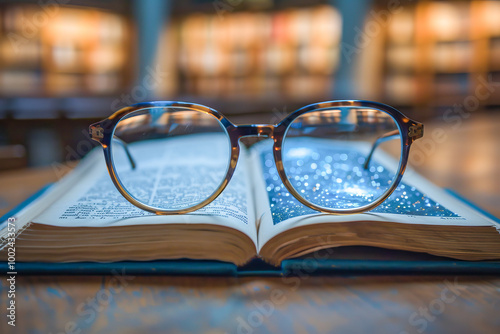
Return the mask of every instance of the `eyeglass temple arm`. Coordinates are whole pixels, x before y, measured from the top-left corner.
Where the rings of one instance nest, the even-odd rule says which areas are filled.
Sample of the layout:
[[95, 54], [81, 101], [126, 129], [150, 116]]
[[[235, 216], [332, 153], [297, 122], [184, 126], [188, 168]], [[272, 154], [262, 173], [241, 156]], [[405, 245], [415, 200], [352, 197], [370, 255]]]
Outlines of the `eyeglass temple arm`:
[[115, 135], [113, 135], [113, 139], [115, 139], [124, 149], [131, 165], [132, 169], [136, 169], [136, 165], [135, 161], [132, 156], [128, 147], [127, 143]]
[[399, 130], [394, 130], [383, 134], [376, 139], [373, 144], [369, 154], [366, 159], [365, 163], [363, 167], [365, 170], [368, 169], [369, 164], [371, 160], [373, 154], [375, 150], [381, 143], [394, 139], [396, 139], [396, 137], [399, 137]]

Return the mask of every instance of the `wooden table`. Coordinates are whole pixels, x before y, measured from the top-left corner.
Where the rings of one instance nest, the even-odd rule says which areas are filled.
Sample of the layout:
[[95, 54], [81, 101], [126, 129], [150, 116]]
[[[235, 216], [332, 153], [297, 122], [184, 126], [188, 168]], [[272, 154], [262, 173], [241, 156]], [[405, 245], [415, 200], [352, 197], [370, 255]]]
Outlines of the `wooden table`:
[[[119, 274], [115, 276], [56, 276], [18, 276], [16, 285], [17, 323], [15, 330], [6, 324], [5, 316], [7, 281], [2, 277], [0, 333], [188, 333], [198, 332], [213, 333], [468, 333], [500, 333], [500, 277], [441, 276], [370, 276], [279, 278], [163, 277], [134, 277]], [[453, 188], [500, 217], [500, 115], [473, 115], [461, 124], [442, 121], [426, 125], [426, 141], [421, 141], [414, 147], [414, 162], [418, 171], [441, 186]], [[48, 169], [10, 172], [0, 175], [0, 193], [3, 203], [0, 214], [20, 201], [42, 185], [57, 179], [55, 171]]]

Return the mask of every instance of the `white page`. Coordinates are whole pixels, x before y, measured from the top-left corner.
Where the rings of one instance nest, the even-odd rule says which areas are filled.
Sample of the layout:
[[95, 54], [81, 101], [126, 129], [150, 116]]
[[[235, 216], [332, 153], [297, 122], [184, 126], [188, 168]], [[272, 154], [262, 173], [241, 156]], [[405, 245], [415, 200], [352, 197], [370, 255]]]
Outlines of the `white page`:
[[[190, 214], [178, 215], [156, 215], [140, 209], [131, 204], [118, 192], [106, 170], [104, 158], [102, 152], [92, 152], [87, 159], [92, 159], [92, 167], [74, 183], [61, 199], [56, 201], [42, 213], [32, 220], [36, 223], [65, 227], [95, 227], [152, 224], [182, 223], [189, 224], [214, 224], [226, 226], [240, 231], [246, 234], [256, 243], [256, 237], [255, 220], [248, 172], [246, 166], [246, 151], [242, 150], [237, 168], [231, 180], [224, 191], [216, 200], [205, 207]], [[153, 179], [158, 178], [163, 171], [163, 180], [170, 180], [168, 170], [161, 170], [163, 166], [161, 161], [169, 167], [184, 168], [193, 175], [193, 187], [191, 193], [197, 194], [196, 182], [200, 188], [207, 179], [197, 178], [196, 173], [190, 169], [196, 169], [199, 163], [210, 164], [214, 161], [200, 161], [193, 162], [187, 159], [164, 160], [158, 151], [158, 160], [153, 164], [146, 163], [140, 152], [146, 150], [157, 150], [153, 143], [147, 143], [148, 147], [130, 146], [132, 155], [138, 163], [138, 168], [153, 167], [159, 172], [148, 173]], [[219, 143], [210, 135], [193, 135], [180, 138], [172, 138], [168, 141], [179, 150], [183, 150], [194, 144], [198, 150], [209, 150], [212, 160], [219, 158], [217, 147]], [[180, 192], [184, 190], [178, 187], [171, 192]]]

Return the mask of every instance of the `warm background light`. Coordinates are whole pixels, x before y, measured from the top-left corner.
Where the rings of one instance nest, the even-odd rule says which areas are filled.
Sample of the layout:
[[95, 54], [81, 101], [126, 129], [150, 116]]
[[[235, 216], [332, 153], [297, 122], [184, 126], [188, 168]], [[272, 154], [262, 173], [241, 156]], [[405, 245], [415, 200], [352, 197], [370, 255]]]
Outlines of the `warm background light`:
[[[25, 145], [27, 157], [20, 165], [46, 164], [52, 160], [65, 160], [63, 147], [75, 145], [83, 136], [81, 128], [89, 122], [106, 116], [119, 107], [151, 99], [184, 100], [209, 105], [229, 115], [277, 120], [294, 109], [318, 101], [336, 99], [363, 99], [380, 101], [396, 107], [418, 120], [444, 119], [449, 109], [473, 101], [472, 114], [499, 110], [500, 98], [495, 83], [500, 81], [500, 1], [421, 1], [403, 2], [395, 8], [390, 1], [359, 1], [354, 9], [339, 1], [304, 1], [282, 2], [266, 0], [247, 0], [217, 9], [212, 1], [186, 1], [180, 2], [117, 0], [90, 3], [73, 0], [48, 12], [35, 1], [2, 1], [0, 8], [0, 145]], [[54, 136], [47, 143], [60, 142], [59, 151], [46, 155], [45, 163], [31, 153], [44, 142], [35, 135], [39, 129], [43, 136]], [[489, 93], [478, 99], [476, 91]]]

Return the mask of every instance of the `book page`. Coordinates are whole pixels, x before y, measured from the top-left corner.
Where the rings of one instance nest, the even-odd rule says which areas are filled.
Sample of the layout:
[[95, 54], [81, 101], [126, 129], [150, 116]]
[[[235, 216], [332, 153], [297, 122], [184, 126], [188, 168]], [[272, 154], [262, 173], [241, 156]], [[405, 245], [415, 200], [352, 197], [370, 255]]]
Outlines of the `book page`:
[[[34, 218], [38, 216], [70, 190], [76, 182], [89, 172], [93, 168], [95, 164], [93, 163], [97, 158], [98, 153], [103, 154], [96, 149], [88, 154], [86, 159], [84, 159], [69, 173], [54, 184], [49, 184], [37, 198], [12, 216], [8, 217], [8, 219], [14, 219], [16, 227], [16, 235], [20, 233], [25, 227], [32, 222]], [[7, 220], [0, 223], [0, 242], [4, 241], [7, 234]], [[0, 250], [4, 244], [0, 244], [0, 245]], [[53, 171], [56, 173], [60, 173], [60, 171]]]
[[[65, 194], [34, 219], [33, 222], [42, 224], [65, 227], [97, 227], [112, 226], [181, 223], [190, 224], [214, 224], [226, 226], [240, 231], [246, 234], [256, 243], [256, 234], [253, 199], [250, 188], [249, 176], [246, 165], [247, 151], [243, 149], [240, 153], [240, 160], [232, 178], [222, 193], [210, 204], [192, 213], [179, 215], [158, 215], [143, 210], [131, 204], [118, 192], [107, 172], [101, 148], [97, 148], [87, 156], [81, 164], [93, 165], [81, 173]], [[141, 186], [147, 182], [154, 184], [154, 191], [142, 200], [153, 206], [157, 205], [167, 198], [173, 206], [182, 204], [183, 199], [187, 197], [193, 202], [199, 202], [204, 199], [200, 197], [202, 187], [206, 187], [212, 182], [220, 182], [222, 178], [207, 174], [211, 169], [206, 166], [217, 167], [220, 150], [216, 147], [228, 142], [208, 135], [191, 135], [180, 138], [169, 138], [170, 149], [196, 153], [200, 150], [210, 150], [210, 159], [201, 160], [206, 154], [200, 155], [196, 158], [190, 157], [172, 160], [162, 154], [158, 147], [159, 141], [131, 145], [130, 150], [137, 163], [139, 177], [129, 190], [136, 193]], [[179, 171], [189, 176], [189, 187], [183, 187], [176, 183]], [[145, 161], [146, 157], [155, 156], [156, 161]], [[228, 165], [225, 160], [221, 165]], [[196, 149], [192, 150], [194, 144]]]
[[[283, 184], [277, 172], [272, 152], [272, 142], [262, 142], [252, 148], [252, 158], [254, 175], [260, 174], [260, 179], [254, 176], [255, 180], [260, 180], [255, 187], [257, 215], [259, 219], [259, 249], [271, 238], [290, 228], [312, 224], [357, 221], [371, 221], [392, 222], [409, 224], [454, 225], [465, 226], [493, 226], [500, 230], [500, 225], [476, 211], [442, 189], [434, 185], [410, 168], [407, 169], [401, 182], [391, 196], [376, 208], [366, 213], [345, 215], [337, 215], [321, 213], [302, 204], [290, 194]], [[314, 143], [316, 152], [327, 149], [331, 152], [333, 146], [348, 152], [357, 151], [361, 155], [366, 157], [371, 147], [369, 143], [344, 143], [340, 145], [331, 145], [331, 141], [324, 139], [311, 139]], [[388, 173], [394, 174], [396, 169], [390, 166], [398, 166], [391, 156], [379, 149], [374, 156], [375, 163], [383, 166]], [[312, 162], [304, 161], [304, 167]]]

